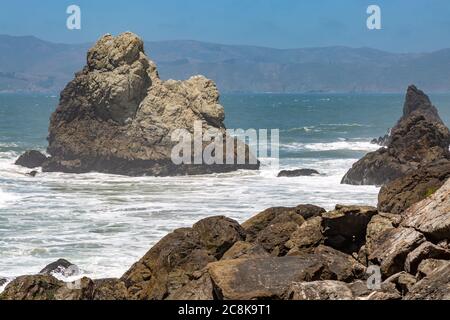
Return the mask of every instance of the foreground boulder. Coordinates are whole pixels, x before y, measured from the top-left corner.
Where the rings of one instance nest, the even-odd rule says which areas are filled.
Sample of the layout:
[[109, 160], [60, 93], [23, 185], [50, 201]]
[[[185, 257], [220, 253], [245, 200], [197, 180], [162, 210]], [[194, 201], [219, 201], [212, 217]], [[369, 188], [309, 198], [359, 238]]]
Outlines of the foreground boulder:
[[450, 261], [442, 261], [439, 267], [430, 272], [427, 276], [415, 284], [405, 298], [407, 300], [450, 300]]
[[342, 184], [365, 185], [383, 185], [403, 176], [413, 170], [439, 159], [450, 159], [449, 149], [450, 141], [450, 132], [439, 117], [437, 109], [432, 104], [428, 97], [421, 91], [414, 86], [410, 86], [407, 91], [402, 117], [396, 125], [391, 131], [386, 147], [374, 152], [368, 154], [356, 163], [353, 166], [342, 179]]
[[40, 152], [35, 150], [29, 150], [31, 151], [27, 151], [18, 158], [15, 163], [17, 165], [32, 169], [34, 168], [41, 167], [43, 163], [47, 160], [46, 156]]
[[403, 226], [413, 228], [421, 232], [434, 241], [446, 240], [450, 239], [450, 178], [443, 186], [432, 195], [424, 200], [415, 204], [405, 211], [402, 223]]
[[442, 159], [420, 167], [420, 168], [409, 173], [404, 176], [393, 181], [383, 186], [379, 192], [378, 201], [378, 209], [383, 212], [388, 212], [397, 214], [401, 214], [412, 205], [430, 196], [438, 190], [450, 177], [450, 160]]
[[380, 266], [382, 275], [386, 278], [404, 270], [405, 262], [409, 253], [415, 249], [425, 241], [425, 237], [420, 233], [411, 228], [402, 228], [388, 229], [379, 235], [376, 240], [373, 240], [372, 245], [374, 248], [374, 252], [368, 252], [368, 260], [372, 263]]
[[[224, 109], [219, 103], [219, 93], [214, 82], [202, 76], [196, 76], [184, 81], [160, 80], [155, 64], [145, 56], [143, 41], [133, 34], [128, 32], [115, 37], [108, 35], [103, 36], [88, 52], [86, 65], [62, 91], [58, 107], [51, 117], [47, 150], [51, 157], [43, 163], [43, 171], [54, 171], [74, 173], [83, 173], [93, 171], [134, 176], [145, 175], [160, 176], [227, 172], [239, 169], [259, 169], [259, 163], [251, 154], [247, 146], [235, 139], [227, 136], [224, 124]], [[200, 144], [200, 151], [205, 151], [211, 141], [221, 142], [226, 151], [221, 159], [219, 150], [209, 149], [210, 155], [218, 155], [214, 164], [174, 163], [171, 157], [175, 146], [179, 144], [178, 139], [189, 149], [183, 150], [182, 155], [193, 161], [194, 149], [188, 139], [176, 129], [183, 129], [192, 135], [197, 127], [199, 135], [210, 133], [215, 137]], [[234, 160], [221, 164], [226, 158], [226, 153], [234, 156]], [[237, 153], [243, 154], [244, 161], [238, 164]], [[226, 144], [227, 140], [231, 141], [231, 147]]]
[[211, 217], [200, 221], [191, 228], [185, 228], [176, 230], [162, 239], [123, 275], [121, 279], [125, 284], [132, 299], [163, 299], [173, 294], [184, 286], [189, 284], [192, 279], [199, 279], [202, 274], [202, 270], [210, 263], [220, 259], [225, 252], [232, 247], [235, 242], [245, 240], [245, 231], [237, 222], [224, 217]]
[[350, 256], [347, 258], [332, 250], [324, 248], [313, 254], [304, 254], [300, 256], [258, 258], [229, 260], [212, 263], [207, 267], [212, 280], [215, 294], [219, 299], [232, 300], [275, 299], [281, 298], [292, 283], [317, 280], [329, 280], [350, 281], [364, 273], [364, 267], [353, 260]]

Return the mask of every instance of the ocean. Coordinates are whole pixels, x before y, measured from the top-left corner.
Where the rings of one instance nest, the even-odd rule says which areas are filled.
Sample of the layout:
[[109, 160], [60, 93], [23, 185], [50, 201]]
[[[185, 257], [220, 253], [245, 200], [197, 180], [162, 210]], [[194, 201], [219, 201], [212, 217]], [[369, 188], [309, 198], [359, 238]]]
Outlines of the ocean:
[[[57, 96], [0, 94], [0, 277], [11, 278], [20, 275], [37, 273], [47, 264], [63, 257], [78, 265], [84, 275], [94, 278], [119, 277], [160, 239], [175, 228], [186, 227], [203, 218], [215, 215], [225, 215], [241, 222], [267, 208], [277, 206], [294, 206], [305, 202], [331, 209], [337, 204], [359, 204], [376, 205], [379, 188], [372, 186], [352, 186], [340, 185], [341, 178], [356, 160], [368, 152], [376, 150], [378, 146], [370, 144], [370, 140], [385, 134], [401, 115], [404, 96], [400, 94], [232, 94], [222, 96], [221, 103], [225, 108], [227, 128], [280, 129], [280, 169], [313, 168], [322, 174], [313, 177], [277, 178], [277, 170], [263, 164], [260, 171], [240, 171], [232, 173], [200, 176], [160, 178], [150, 177], [135, 178], [94, 173], [80, 175], [56, 173], [42, 173], [33, 178], [25, 174], [30, 170], [13, 165], [15, 160], [27, 148], [45, 151], [49, 116], [59, 102]], [[445, 123], [450, 124], [450, 95], [431, 95]]]

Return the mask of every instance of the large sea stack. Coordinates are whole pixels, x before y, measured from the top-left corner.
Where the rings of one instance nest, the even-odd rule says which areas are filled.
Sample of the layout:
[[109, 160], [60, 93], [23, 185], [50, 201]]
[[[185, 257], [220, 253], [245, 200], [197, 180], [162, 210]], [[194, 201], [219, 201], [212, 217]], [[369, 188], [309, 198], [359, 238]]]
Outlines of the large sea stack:
[[[42, 164], [43, 171], [53, 171], [75, 173], [83, 173], [92, 171], [135, 176], [141, 175], [165, 176], [170, 175], [203, 174], [217, 172], [227, 172], [239, 169], [258, 169], [259, 165], [258, 161], [253, 161], [247, 146], [236, 140], [231, 150], [235, 154], [239, 148], [245, 148], [246, 160], [244, 164], [237, 164], [236, 157], [233, 164], [186, 164], [176, 165], [171, 160], [172, 149], [178, 142], [172, 141], [171, 136], [176, 129], [184, 129], [194, 134], [194, 123], [200, 123], [200, 132], [204, 134], [211, 129], [222, 134], [225, 141], [224, 110], [219, 103], [219, 92], [214, 82], [202, 76], [195, 76], [185, 81], [162, 81], [159, 77], [155, 64], [145, 55], [143, 41], [134, 34], [128, 32], [115, 37], [106, 34], [87, 53], [87, 64], [64, 89], [61, 94], [59, 105], [52, 115], [49, 129], [48, 146], [49, 159]], [[203, 149], [210, 143], [203, 142]]]
[[[450, 132], [438, 115], [438, 111], [432, 104], [428, 96], [414, 86], [410, 86], [407, 91], [402, 117], [391, 131], [386, 143], [386, 147], [368, 154], [352, 166], [342, 180], [342, 184], [365, 185], [383, 185], [422, 169], [437, 161], [448, 161], [450, 157], [449, 149], [450, 141]], [[441, 181], [441, 186], [445, 181], [445, 176]]]

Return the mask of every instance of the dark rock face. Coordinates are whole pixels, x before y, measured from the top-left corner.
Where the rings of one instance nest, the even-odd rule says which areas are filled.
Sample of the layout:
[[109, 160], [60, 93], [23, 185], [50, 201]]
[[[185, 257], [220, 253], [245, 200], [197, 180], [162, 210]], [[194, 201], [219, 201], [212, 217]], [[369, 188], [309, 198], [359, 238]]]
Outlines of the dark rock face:
[[70, 262], [64, 259], [60, 259], [48, 265], [39, 272], [40, 274], [51, 275], [57, 274], [61, 274], [67, 277], [76, 275], [79, 273], [79, 269], [77, 266]]
[[385, 148], [382, 148], [377, 151], [368, 154], [352, 166], [342, 180], [342, 184], [365, 185], [384, 185], [420, 167], [440, 159], [450, 159], [449, 149], [450, 141], [450, 132], [439, 117], [437, 110], [431, 103], [428, 97], [414, 86], [410, 86], [407, 91], [406, 98], [403, 110], [403, 116], [392, 130]]
[[412, 205], [430, 196], [440, 188], [450, 177], [450, 160], [442, 159], [420, 167], [419, 169], [412, 172], [387, 184], [381, 188], [378, 198], [378, 207], [379, 211], [401, 214]]
[[[43, 171], [56, 171], [74, 173], [83, 173], [93, 171], [134, 176], [147, 175], [160, 176], [227, 172], [239, 169], [259, 169], [259, 162], [251, 155], [248, 146], [234, 139], [234, 145], [228, 152], [235, 155], [234, 163], [226, 164], [174, 164], [171, 159], [173, 147], [179, 143], [172, 141], [172, 135], [179, 129], [184, 129], [193, 134], [196, 120], [200, 123], [200, 131], [204, 134], [212, 130], [223, 135], [224, 149], [227, 138], [224, 123], [224, 109], [219, 103], [219, 93], [214, 82], [202, 76], [196, 76], [184, 81], [160, 81], [155, 64], [146, 57], [142, 40], [132, 33], [124, 33], [116, 37], [105, 35], [89, 50], [86, 65], [62, 91], [58, 108], [52, 115], [49, 130], [49, 140], [48, 153], [52, 156], [43, 165]], [[245, 152], [246, 160], [244, 164], [237, 164], [236, 152], [242, 148]], [[210, 143], [203, 142], [202, 151]], [[191, 160], [194, 153], [192, 149]]]
[[2, 286], [6, 284], [8, 280], [6, 278], [0, 277], [0, 286]]
[[376, 208], [371, 207], [351, 206], [347, 206], [337, 205], [335, 210], [322, 214], [322, 227], [324, 231], [325, 240], [325, 244], [348, 253], [357, 252], [364, 243], [365, 242], [367, 226], [374, 215], [378, 213]]
[[291, 177], [308, 176], [317, 175], [321, 174], [316, 170], [312, 169], [299, 169], [295, 170], [283, 170], [279, 172], [278, 177]]
[[43, 164], [47, 159], [47, 157], [40, 152], [35, 150], [29, 150], [31, 151], [27, 151], [19, 157], [15, 163], [17, 165], [32, 169], [37, 167], [41, 167]]

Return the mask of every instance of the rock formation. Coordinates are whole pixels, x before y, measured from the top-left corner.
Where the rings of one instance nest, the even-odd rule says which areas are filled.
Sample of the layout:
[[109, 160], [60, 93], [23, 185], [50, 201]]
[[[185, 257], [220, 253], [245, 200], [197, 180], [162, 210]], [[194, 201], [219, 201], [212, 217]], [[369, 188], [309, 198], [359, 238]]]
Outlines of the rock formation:
[[34, 150], [30, 150], [28, 151], [27, 151], [18, 158], [15, 163], [17, 165], [32, 169], [38, 167], [42, 166], [42, 164], [48, 159], [45, 155], [38, 151]]
[[[232, 143], [226, 144], [227, 137], [224, 123], [224, 109], [219, 103], [219, 93], [214, 82], [202, 76], [195, 76], [185, 81], [160, 80], [155, 64], [145, 56], [143, 42], [135, 35], [128, 32], [115, 37], [105, 34], [87, 53], [87, 64], [64, 89], [61, 94], [59, 105], [51, 117], [47, 150], [51, 157], [42, 164], [43, 171], [55, 171], [75, 173], [83, 173], [93, 171], [134, 176], [139, 175], [165, 176], [170, 175], [201, 174], [216, 172], [227, 172], [243, 168], [248, 169], [259, 169], [259, 163], [251, 154], [247, 146], [235, 139], [230, 139]], [[211, 153], [221, 159], [214, 164], [192, 163], [174, 164], [171, 159], [172, 149], [180, 142], [172, 140], [172, 134], [177, 135], [177, 129], [183, 129], [194, 135], [196, 121], [205, 141], [199, 142], [201, 151], [205, 150], [211, 141], [221, 141], [225, 152], [222, 159], [218, 150], [213, 149]], [[236, 154], [238, 151], [246, 153], [244, 163], [238, 163]], [[234, 161], [226, 161], [226, 152], [234, 157]], [[194, 147], [186, 157], [194, 158]], [[204, 137], [208, 133], [214, 137]], [[192, 147], [192, 143], [184, 143]]]
[[290, 177], [309, 176], [318, 175], [320, 174], [317, 170], [311, 169], [299, 169], [295, 170], [283, 170], [279, 172], [278, 177]]
[[[0, 299], [60, 299], [71, 300], [138, 299], [199, 300], [228, 299], [265, 299], [312, 300], [323, 299], [352, 300], [450, 299], [450, 179], [431, 196], [413, 205], [402, 215], [379, 212], [373, 207], [336, 205], [336, 209], [328, 212], [321, 208], [311, 205], [271, 208], [256, 215], [242, 224], [222, 216], [206, 218], [187, 228], [178, 229], [164, 237], [137, 262], [119, 279], [103, 279], [93, 280], [85, 278], [73, 283], [65, 283], [48, 274], [57, 267], [72, 265], [66, 261], [59, 261], [48, 266], [45, 274], [18, 277], [7, 285]], [[372, 266], [378, 266], [380, 271], [379, 286], [371, 288], [368, 284]]]
[[386, 147], [368, 154], [356, 163], [352, 167], [342, 179], [342, 184], [367, 185], [384, 185], [413, 171], [426, 166], [434, 161], [445, 159], [450, 159], [449, 147], [450, 143], [450, 132], [439, 117], [438, 112], [425, 94], [414, 86], [410, 86], [407, 91], [402, 117], [391, 131], [386, 143]]

